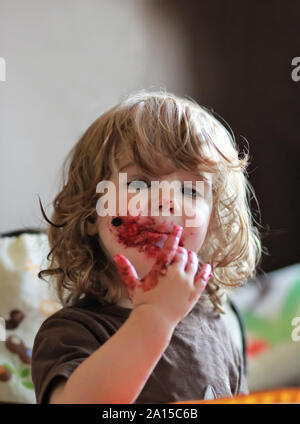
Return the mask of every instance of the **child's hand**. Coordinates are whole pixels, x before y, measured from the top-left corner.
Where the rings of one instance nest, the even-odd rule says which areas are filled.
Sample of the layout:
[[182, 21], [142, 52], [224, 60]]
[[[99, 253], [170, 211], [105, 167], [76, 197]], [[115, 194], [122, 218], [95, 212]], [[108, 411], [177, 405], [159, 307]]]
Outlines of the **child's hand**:
[[174, 226], [173, 230], [166, 241], [151, 271], [141, 280], [139, 279], [135, 269], [128, 259], [122, 255], [114, 255], [116, 265], [133, 303], [134, 309], [143, 305], [149, 305], [162, 314], [162, 317], [166, 318], [171, 325], [176, 326], [178, 322], [188, 314], [197, 302], [205, 288], [206, 284], [210, 277], [211, 268], [209, 264], [204, 265], [197, 275], [198, 263], [197, 255], [192, 251], [188, 251], [182, 247], [178, 247], [183, 228], [180, 226]]

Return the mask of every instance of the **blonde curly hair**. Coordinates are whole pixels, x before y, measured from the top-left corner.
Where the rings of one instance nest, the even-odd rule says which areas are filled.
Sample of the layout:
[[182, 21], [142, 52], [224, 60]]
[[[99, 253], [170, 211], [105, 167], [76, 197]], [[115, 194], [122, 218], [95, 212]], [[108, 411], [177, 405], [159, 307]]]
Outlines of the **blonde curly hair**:
[[216, 311], [223, 313], [222, 304], [223, 295], [230, 289], [244, 284], [249, 277], [254, 279], [262, 254], [262, 249], [259, 231], [250, 210], [250, 193], [258, 204], [254, 191], [247, 178], [246, 169], [249, 162], [248, 152], [240, 158], [234, 137], [212, 112], [190, 98], [182, 98], [161, 89], [154, 92], [139, 90], [121, 99], [120, 103], [104, 113], [90, 125], [71, 150], [64, 161], [62, 171], [62, 188], [53, 201], [54, 211], [49, 221], [40, 202], [42, 213], [48, 224], [47, 232], [51, 250], [47, 257], [50, 267], [39, 272], [39, 278], [50, 274], [58, 298], [63, 306], [72, 306], [85, 294], [91, 293], [101, 302], [116, 303], [126, 294], [126, 289], [121, 280], [114, 262], [98, 236], [88, 235], [87, 222], [93, 223], [97, 219], [96, 204], [99, 196], [96, 192], [96, 187], [100, 180], [110, 180], [113, 170], [120, 170], [120, 157], [126, 152], [132, 155], [135, 165], [156, 176], [160, 172], [152, 158], [155, 152], [169, 158], [178, 169], [193, 171], [200, 166], [202, 171], [213, 173], [213, 203], [211, 217], [204, 243], [198, 255], [199, 264], [210, 263], [212, 267], [212, 276], [199, 302], [208, 300]]

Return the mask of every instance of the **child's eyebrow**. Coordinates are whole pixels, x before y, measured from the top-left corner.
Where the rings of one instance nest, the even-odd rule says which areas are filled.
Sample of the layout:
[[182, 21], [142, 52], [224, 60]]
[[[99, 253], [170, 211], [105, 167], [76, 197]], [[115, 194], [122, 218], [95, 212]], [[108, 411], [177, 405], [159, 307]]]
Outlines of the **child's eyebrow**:
[[192, 175], [197, 178], [201, 180], [207, 181], [206, 182], [211, 184], [212, 182], [211, 178], [207, 177], [200, 172], [196, 173], [198, 172], [190, 172], [191, 174]]

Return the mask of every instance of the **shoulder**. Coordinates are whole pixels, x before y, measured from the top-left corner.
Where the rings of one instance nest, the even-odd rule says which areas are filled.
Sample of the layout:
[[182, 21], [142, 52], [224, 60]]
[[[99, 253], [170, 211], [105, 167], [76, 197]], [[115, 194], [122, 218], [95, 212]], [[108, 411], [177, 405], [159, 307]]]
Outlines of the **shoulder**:
[[35, 337], [33, 347], [33, 356], [40, 345], [51, 342], [53, 344], [58, 340], [62, 341], [66, 344], [71, 343], [76, 340], [79, 344], [82, 339], [93, 341], [93, 344], [102, 344], [110, 337], [114, 334], [125, 321], [129, 315], [130, 310], [118, 307], [115, 305], [102, 305], [96, 301], [90, 302], [80, 302], [73, 306], [67, 306], [62, 308], [44, 320]]
[[76, 327], [80, 325], [88, 329], [94, 330], [96, 325], [97, 329], [108, 329], [115, 326], [118, 327], [121, 323], [127, 319], [131, 311], [125, 308], [121, 308], [117, 305], [107, 304], [101, 304], [94, 298], [89, 297], [81, 300], [72, 306], [66, 306], [57, 311], [46, 319], [42, 324], [39, 331], [59, 326], [74, 326]]
[[244, 320], [243, 316], [236, 303], [232, 299], [228, 294], [227, 301], [224, 308], [226, 314], [223, 319], [224, 320], [233, 340], [234, 344], [238, 346], [240, 351], [242, 352], [244, 372], [247, 374], [248, 363], [247, 363], [246, 340], [247, 338], [246, 333], [246, 329]]
[[242, 319], [235, 305], [228, 294], [224, 292], [222, 296], [222, 301], [221, 306], [224, 312], [224, 313], [217, 311], [210, 305], [209, 308], [206, 304], [199, 305], [197, 312], [201, 318], [201, 325], [206, 336], [210, 336], [211, 341], [215, 335], [220, 340], [222, 340], [222, 345], [227, 347], [232, 352], [234, 356], [244, 356], [245, 344], [245, 332], [242, 324]]
[[56, 385], [58, 379], [62, 380], [67, 379], [78, 365], [102, 345], [113, 335], [126, 319], [126, 315], [129, 310], [117, 308], [113, 305], [105, 307], [101, 307], [100, 303], [86, 304], [79, 303], [79, 305], [63, 307], [59, 310], [47, 318], [42, 324], [35, 337], [32, 352], [32, 378], [34, 383], [38, 403], [45, 402], [47, 398], [48, 388], [51, 389], [52, 385]]
[[56, 337], [60, 337], [61, 333], [65, 332], [69, 334], [70, 331], [75, 330], [73, 331], [79, 330], [84, 331], [86, 327], [85, 324], [88, 319], [89, 315], [88, 311], [82, 310], [78, 308], [69, 306], [71, 307], [64, 307], [48, 317], [44, 320], [39, 329], [35, 337], [34, 346], [37, 341], [46, 336], [48, 337], [52, 337], [52, 335]]
[[223, 308], [225, 312], [225, 314], [221, 314], [223, 320], [228, 330], [231, 335], [233, 341], [237, 347], [241, 350], [243, 349], [242, 336], [242, 334], [239, 320], [235, 312], [229, 299], [228, 297], [228, 301], [224, 302]]

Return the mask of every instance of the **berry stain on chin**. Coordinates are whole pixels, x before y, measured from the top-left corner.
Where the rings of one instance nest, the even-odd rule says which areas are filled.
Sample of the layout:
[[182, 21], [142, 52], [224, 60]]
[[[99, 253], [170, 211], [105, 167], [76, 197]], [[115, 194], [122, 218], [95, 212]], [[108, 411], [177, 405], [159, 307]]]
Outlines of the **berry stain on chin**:
[[[141, 218], [140, 214], [139, 216], [125, 216], [113, 218], [109, 226], [109, 230], [116, 238], [119, 243], [126, 247], [133, 247], [138, 249], [138, 251], [143, 252], [150, 257], [155, 257], [162, 248], [170, 233], [165, 222], [158, 225], [155, 224], [155, 219], [146, 215]], [[179, 245], [183, 247], [183, 237], [180, 238]]]

